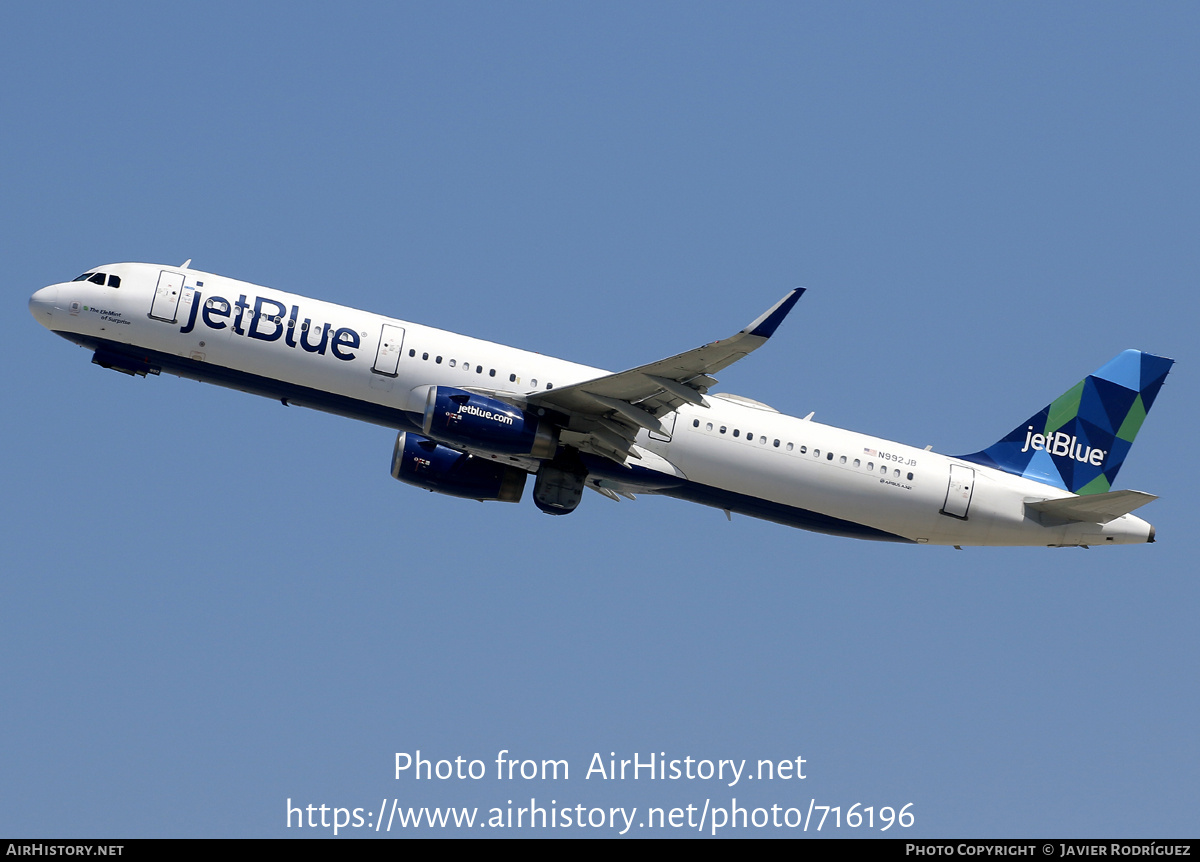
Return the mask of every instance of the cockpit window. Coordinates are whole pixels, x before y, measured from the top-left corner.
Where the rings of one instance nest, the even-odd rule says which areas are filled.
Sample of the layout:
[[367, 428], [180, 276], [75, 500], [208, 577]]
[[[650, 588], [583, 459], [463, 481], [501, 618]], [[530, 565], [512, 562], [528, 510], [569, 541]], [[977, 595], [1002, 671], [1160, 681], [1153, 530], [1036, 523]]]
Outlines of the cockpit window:
[[87, 272], [71, 280], [75, 282], [85, 281], [104, 286], [107, 278], [107, 286], [119, 289], [121, 281], [120, 277], [115, 275], [109, 275], [99, 272]]

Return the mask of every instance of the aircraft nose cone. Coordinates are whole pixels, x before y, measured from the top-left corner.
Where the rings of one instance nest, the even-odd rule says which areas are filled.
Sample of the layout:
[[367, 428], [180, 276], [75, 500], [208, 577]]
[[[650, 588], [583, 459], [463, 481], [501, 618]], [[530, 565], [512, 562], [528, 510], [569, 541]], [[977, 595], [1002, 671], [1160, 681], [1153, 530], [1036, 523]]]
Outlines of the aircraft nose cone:
[[29, 304], [30, 312], [39, 323], [49, 328], [58, 298], [58, 285], [52, 285], [38, 290], [30, 297]]

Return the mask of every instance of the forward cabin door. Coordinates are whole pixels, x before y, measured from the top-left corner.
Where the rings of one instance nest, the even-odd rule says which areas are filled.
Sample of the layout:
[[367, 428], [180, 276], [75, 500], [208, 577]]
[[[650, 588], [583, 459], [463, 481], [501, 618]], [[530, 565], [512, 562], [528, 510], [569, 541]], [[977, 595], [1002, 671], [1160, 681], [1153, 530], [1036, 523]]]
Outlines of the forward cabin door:
[[182, 294], [185, 275], [178, 273], [161, 270], [149, 317], [172, 323], [176, 322], [178, 304]]
[[970, 502], [972, 497], [975, 471], [971, 468], [961, 465], [951, 464], [949, 481], [945, 501], [940, 513], [966, 521]]
[[383, 324], [373, 370], [374, 372], [390, 377], [396, 377], [398, 373], [398, 364], [401, 354], [404, 338], [404, 329], [393, 325]]

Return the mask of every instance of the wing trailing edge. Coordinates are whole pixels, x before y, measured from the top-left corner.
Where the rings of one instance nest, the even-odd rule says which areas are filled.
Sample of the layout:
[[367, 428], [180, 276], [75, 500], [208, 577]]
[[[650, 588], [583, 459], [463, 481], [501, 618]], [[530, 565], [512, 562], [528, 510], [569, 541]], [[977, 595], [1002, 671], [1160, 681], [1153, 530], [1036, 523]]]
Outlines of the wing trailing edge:
[[549, 408], [567, 417], [567, 439], [580, 448], [620, 462], [631, 455], [630, 447], [641, 429], [661, 434], [667, 433], [659, 419], [686, 404], [708, 407], [704, 394], [718, 382], [712, 376], [766, 343], [804, 293], [805, 287], [792, 290], [746, 327], [731, 336], [674, 356], [624, 371], [528, 396], [527, 403], [532, 406]]

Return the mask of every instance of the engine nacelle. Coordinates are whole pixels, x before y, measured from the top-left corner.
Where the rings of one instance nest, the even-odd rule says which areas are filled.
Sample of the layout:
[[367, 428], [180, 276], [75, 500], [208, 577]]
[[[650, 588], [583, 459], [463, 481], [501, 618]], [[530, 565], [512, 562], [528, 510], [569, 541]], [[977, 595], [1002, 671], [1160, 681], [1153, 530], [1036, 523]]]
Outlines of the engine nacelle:
[[498, 454], [530, 456], [541, 459], [554, 458], [558, 440], [557, 429], [540, 424], [538, 417], [502, 401], [451, 387], [436, 386], [429, 389], [424, 412], [423, 431], [429, 437], [475, 449]]
[[391, 475], [400, 481], [447, 495], [485, 501], [520, 502], [527, 475], [525, 470], [461, 452], [409, 432], [401, 432], [397, 437], [392, 458]]

